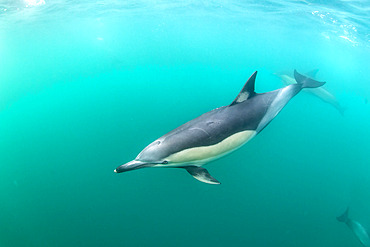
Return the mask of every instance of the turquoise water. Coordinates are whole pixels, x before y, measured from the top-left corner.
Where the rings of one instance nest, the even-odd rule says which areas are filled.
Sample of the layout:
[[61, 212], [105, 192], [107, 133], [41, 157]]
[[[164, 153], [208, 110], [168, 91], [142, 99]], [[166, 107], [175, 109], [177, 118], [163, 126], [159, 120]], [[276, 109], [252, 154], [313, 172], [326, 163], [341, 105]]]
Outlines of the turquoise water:
[[[365, 1], [134, 1], [123, 3], [119, 1], [3, 1], [0, 6], [0, 246], [212, 246], [316, 246], [362, 246], [349, 229], [335, 219], [349, 206], [351, 218], [370, 228], [370, 164], [369, 160], [370, 82], [369, 78], [370, 58], [370, 3]], [[264, 131], [236, 152], [205, 166], [222, 185], [208, 185], [197, 181], [180, 169], [145, 169], [119, 174], [112, 172], [117, 166], [133, 159], [147, 144], [183, 123], [217, 107], [230, 104], [251, 74], [257, 69], [256, 91], [263, 92], [282, 87], [282, 82], [276, 73], [295, 70], [303, 72], [318, 68], [317, 80], [327, 81], [326, 87], [346, 109], [343, 117], [335, 108], [304, 92], [296, 96]]]

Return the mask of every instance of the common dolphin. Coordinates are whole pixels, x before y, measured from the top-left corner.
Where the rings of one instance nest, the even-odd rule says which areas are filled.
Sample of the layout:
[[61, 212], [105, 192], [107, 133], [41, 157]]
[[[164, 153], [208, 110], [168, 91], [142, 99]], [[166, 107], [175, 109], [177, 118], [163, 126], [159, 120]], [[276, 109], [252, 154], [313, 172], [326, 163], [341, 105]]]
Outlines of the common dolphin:
[[255, 93], [255, 88], [256, 70], [248, 80], [238, 95], [230, 105], [218, 108], [204, 114], [180, 126], [156, 140], [143, 149], [134, 160], [118, 167], [114, 171], [119, 173], [146, 167], [151, 167], [184, 168], [196, 179], [202, 182], [213, 184], [219, 184], [221, 183], [211, 176], [206, 169], [202, 168], [201, 166], [211, 161], [221, 157], [235, 150], [243, 145], [266, 127], [292, 98], [304, 88], [310, 88], [319, 87], [325, 84], [325, 82], [319, 82], [304, 76], [295, 71], [294, 74], [297, 84], [293, 84], [280, 89], [264, 93]]
[[[331, 93], [324, 87], [321, 87], [317, 88], [308, 88], [303, 91], [310, 93], [326, 103], [330, 104], [332, 106], [338, 110], [341, 115], [344, 115], [345, 108], [341, 105], [335, 96]], [[288, 85], [296, 83], [293, 77], [287, 74], [283, 73], [274, 73], [279, 77], [280, 77], [284, 85]], [[306, 73], [304, 74], [314, 79], [318, 71], [317, 69], [313, 70]]]
[[349, 208], [345, 209], [347, 210], [340, 216], [336, 219], [340, 222], [344, 222], [350, 229], [361, 243], [362, 245], [366, 247], [370, 247], [370, 239], [368, 234], [365, 228], [358, 222], [353, 220], [348, 217]]

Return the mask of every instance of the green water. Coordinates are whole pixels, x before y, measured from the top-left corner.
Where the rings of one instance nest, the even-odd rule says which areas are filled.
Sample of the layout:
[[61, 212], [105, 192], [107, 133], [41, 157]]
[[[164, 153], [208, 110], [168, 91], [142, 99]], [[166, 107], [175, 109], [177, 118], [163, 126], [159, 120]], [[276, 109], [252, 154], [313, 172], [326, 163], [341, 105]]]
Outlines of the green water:
[[[128, 246], [280, 246], [284, 247], [361, 246], [349, 229], [335, 219], [349, 204], [351, 217], [370, 227], [370, 171], [369, 160], [370, 82], [369, 77], [370, 59], [368, 20], [364, 11], [370, 7], [363, 1], [364, 12], [355, 13], [345, 5], [326, 6], [316, 2], [307, 5], [292, 2], [280, 8], [270, 1], [262, 5], [228, 2], [189, 2], [134, 2], [129, 7], [113, 1], [104, 6], [99, 2], [86, 3], [81, 1], [25, 7], [19, 0], [16, 7], [9, 3], [0, 6], [0, 80], [0, 246]], [[303, 72], [318, 68], [317, 79], [328, 82], [326, 86], [346, 109], [344, 116], [331, 106], [304, 92], [295, 97], [266, 129], [239, 150], [205, 166], [222, 185], [210, 185], [198, 182], [182, 169], [145, 169], [119, 174], [112, 172], [117, 166], [133, 159], [148, 144], [162, 135], [205, 112], [232, 102], [250, 75], [257, 69], [256, 92], [265, 92], [282, 87], [281, 80], [273, 73], [297, 70]], [[312, 13], [317, 10], [338, 21], [334, 24]]]

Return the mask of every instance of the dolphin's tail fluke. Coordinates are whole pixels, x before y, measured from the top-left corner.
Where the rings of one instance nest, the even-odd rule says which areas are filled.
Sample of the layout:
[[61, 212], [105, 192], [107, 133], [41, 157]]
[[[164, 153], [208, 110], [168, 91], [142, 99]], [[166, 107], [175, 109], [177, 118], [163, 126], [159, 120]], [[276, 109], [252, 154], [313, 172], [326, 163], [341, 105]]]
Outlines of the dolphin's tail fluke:
[[296, 82], [302, 86], [302, 88], [315, 88], [323, 86], [326, 82], [321, 82], [314, 80], [299, 73], [295, 70], [294, 71], [294, 75]]
[[348, 220], [348, 216], [349, 208], [347, 207], [346, 211], [340, 216], [337, 217], [337, 220], [340, 222], [347, 222]]

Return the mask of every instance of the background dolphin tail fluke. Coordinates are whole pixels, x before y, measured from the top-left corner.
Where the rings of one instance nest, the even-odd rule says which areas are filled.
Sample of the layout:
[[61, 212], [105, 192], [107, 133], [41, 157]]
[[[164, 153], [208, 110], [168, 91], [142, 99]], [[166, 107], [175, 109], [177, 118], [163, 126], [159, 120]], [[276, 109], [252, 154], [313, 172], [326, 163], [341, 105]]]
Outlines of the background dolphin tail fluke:
[[296, 82], [302, 86], [302, 88], [315, 88], [323, 86], [326, 82], [321, 82], [314, 80], [299, 73], [295, 70], [294, 71], [294, 75]]
[[347, 207], [346, 211], [341, 215], [337, 217], [337, 220], [340, 222], [344, 222], [348, 221], [348, 217], [349, 207]]

